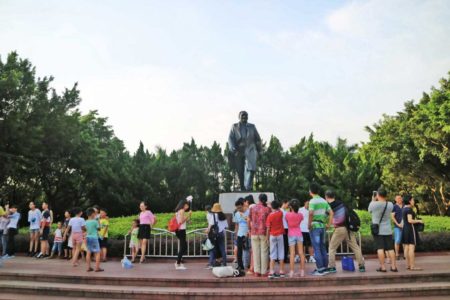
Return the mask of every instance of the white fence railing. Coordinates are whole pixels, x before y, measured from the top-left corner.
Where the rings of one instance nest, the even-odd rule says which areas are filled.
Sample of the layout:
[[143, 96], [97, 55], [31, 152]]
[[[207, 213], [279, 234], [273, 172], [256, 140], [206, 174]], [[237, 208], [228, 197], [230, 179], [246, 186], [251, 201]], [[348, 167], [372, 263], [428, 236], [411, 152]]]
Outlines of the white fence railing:
[[[179, 249], [179, 240], [174, 233], [164, 229], [152, 228], [150, 239], [148, 241], [146, 252], [146, 257], [176, 257]], [[208, 253], [202, 249], [202, 243], [207, 237], [206, 228], [202, 228], [186, 232], [187, 251], [184, 257], [209, 257]], [[234, 240], [234, 231], [225, 230], [225, 248], [228, 256], [233, 256]], [[131, 251], [129, 248], [129, 235], [126, 235], [124, 239], [124, 256], [131, 256]]]
[[[179, 249], [179, 242], [176, 234], [164, 229], [152, 228], [150, 239], [148, 241], [146, 253], [146, 257], [154, 257], [169, 258], [176, 257]], [[207, 237], [206, 228], [202, 228], [186, 232], [187, 250], [185, 257], [209, 257], [208, 253], [202, 249], [202, 243]], [[232, 231], [226, 230], [225, 241], [225, 247], [228, 257], [234, 257], [234, 245], [235, 233]], [[344, 241], [337, 250], [337, 255], [352, 255], [351, 249]], [[129, 235], [124, 236], [124, 248], [123, 252], [124, 256], [131, 256], [131, 252], [129, 246]], [[361, 245], [361, 236], [358, 231], [357, 236], [358, 245]], [[327, 232], [327, 240], [329, 245], [331, 237], [331, 232]]]

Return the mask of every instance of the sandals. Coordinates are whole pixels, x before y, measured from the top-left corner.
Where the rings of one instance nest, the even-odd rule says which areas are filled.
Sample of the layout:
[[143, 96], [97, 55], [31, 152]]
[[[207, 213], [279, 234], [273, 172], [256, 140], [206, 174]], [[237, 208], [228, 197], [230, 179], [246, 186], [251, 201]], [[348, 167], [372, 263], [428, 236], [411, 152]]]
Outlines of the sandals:
[[386, 273], [388, 271], [385, 269], [379, 268], [375, 270], [378, 272]]
[[88, 270], [87, 268], [87, 272], [91, 272], [95, 270], [93, 268], [89, 268]]
[[396, 269], [390, 268], [390, 271], [393, 272], [398, 272], [398, 271], [397, 267]]
[[413, 271], [422, 271], [423, 269], [419, 267], [411, 267], [409, 268], [408, 269], [408, 270]]
[[96, 269], [95, 272], [102, 272], [105, 270], [100, 268], [98, 269]]

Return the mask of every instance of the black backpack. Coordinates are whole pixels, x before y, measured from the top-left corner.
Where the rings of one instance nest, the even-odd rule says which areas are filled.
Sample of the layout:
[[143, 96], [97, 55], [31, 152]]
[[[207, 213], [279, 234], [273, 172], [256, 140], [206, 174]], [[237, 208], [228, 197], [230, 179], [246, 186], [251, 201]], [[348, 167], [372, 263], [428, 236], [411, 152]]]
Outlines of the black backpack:
[[208, 234], [208, 238], [213, 245], [216, 246], [219, 234], [218, 222], [217, 222], [215, 217], [215, 213], [213, 213], [213, 215], [214, 225], [211, 226]]
[[353, 209], [347, 208], [346, 209], [346, 226], [349, 231], [358, 232], [361, 226], [361, 221], [358, 215]]

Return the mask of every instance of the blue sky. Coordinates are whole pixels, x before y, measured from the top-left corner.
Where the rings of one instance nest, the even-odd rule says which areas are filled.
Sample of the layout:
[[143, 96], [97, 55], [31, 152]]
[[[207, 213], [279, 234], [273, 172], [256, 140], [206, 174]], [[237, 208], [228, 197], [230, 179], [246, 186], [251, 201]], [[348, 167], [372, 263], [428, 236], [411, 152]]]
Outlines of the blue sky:
[[59, 90], [78, 82], [83, 100], [81, 106], [83, 112], [95, 109], [108, 118], [118, 137], [124, 140], [128, 149], [133, 152], [141, 139], [151, 151], [158, 145], [168, 149], [178, 148], [192, 137], [200, 144], [210, 145], [215, 139], [224, 144], [231, 124], [237, 120], [237, 113], [245, 108], [249, 113], [250, 121], [256, 124], [263, 138], [267, 140], [274, 133], [286, 148], [313, 132], [318, 139], [334, 143], [339, 136], [354, 142], [366, 141], [368, 136], [363, 127], [380, 119], [383, 113], [392, 114], [402, 109], [404, 101], [418, 98], [450, 70], [450, 1], [205, 1], [16, 1], [2, 0], [0, 4], [0, 53], [3, 57], [12, 50], [31, 60], [40, 76], [55, 75], [54, 86]]

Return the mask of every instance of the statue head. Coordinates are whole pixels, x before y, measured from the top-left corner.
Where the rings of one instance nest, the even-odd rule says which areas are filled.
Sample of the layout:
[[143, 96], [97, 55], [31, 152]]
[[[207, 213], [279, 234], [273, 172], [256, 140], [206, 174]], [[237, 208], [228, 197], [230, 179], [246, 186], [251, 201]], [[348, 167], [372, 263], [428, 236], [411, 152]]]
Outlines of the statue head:
[[248, 113], [245, 111], [241, 111], [239, 114], [239, 119], [241, 123], [246, 124], [248, 120]]

